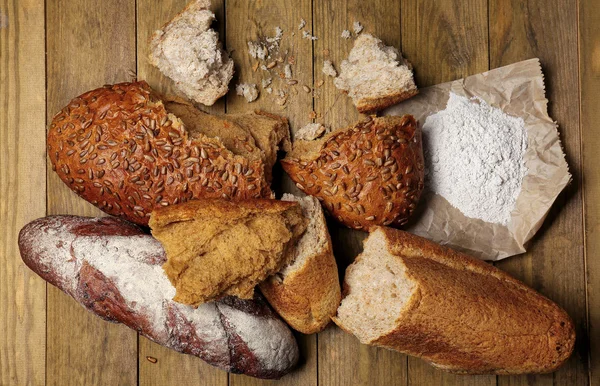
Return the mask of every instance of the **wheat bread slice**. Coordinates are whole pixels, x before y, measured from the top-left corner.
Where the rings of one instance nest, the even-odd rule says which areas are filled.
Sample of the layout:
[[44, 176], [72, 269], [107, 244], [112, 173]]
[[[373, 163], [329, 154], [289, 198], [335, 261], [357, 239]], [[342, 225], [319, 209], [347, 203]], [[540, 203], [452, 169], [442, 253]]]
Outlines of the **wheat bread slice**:
[[261, 284], [259, 288], [272, 306], [292, 328], [306, 334], [316, 333], [324, 329], [336, 311], [341, 299], [340, 286], [335, 258], [333, 254], [331, 241], [327, 228], [324, 215], [319, 201], [310, 195], [302, 198], [285, 193], [281, 200], [299, 203], [302, 208], [303, 215], [308, 219], [307, 229], [292, 251], [293, 255], [290, 264], [277, 274], [270, 277]]
[[573, 349], [575, 338], [574, 326], [566, 312], [553, 302], [491, 265], [408, 233], [384, 227], [376, 227], [364, 242], [364, 251], [346, 271], [344, 286], [344, 298], [333, 320], [339, 326], [356, 337], [363, 343], [387, 348], [420, 357], [438, 368], [455, 373], [482, 374], [486, 373], [499, 374], [545, 373], [554, 371], [568, 359]]

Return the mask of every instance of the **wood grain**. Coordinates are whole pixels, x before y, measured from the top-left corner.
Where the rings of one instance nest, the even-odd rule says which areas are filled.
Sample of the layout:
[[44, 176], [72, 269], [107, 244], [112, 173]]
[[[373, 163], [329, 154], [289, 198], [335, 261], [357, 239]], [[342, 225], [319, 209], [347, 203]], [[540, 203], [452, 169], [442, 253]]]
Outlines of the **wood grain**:
[[[402, 0], [402, 32], [403, 52], [414, 67], [418, 87], [424, 87], [457, 79], [488, 70], [489, 65], [488, 48], [488, 3], [484, 0], [477, 0], [465, 2], [457, 2], [443, 1], [439, 2]], [[445, 373], [435, 369], [420, 359], [408, 357], [408, 377], [410, 385], [496, 385], [496, 376], [474, 376], [466, 377]]]
[[528, 253], [502, 261], [497, 266], [525, 282], [566, 309], [575, 322], [578, 338], [574, 355], [560, 370], [550, 375], [507, 377], [499, 377], [498, 384], [523, 385], [560, 384], [579, 385], [588, 384], [587, 363], [587, 350], [585, 272], [583, 253], [582, 206], [581, 144], [579, 118], [577, 27], [577, 0], [560, 0], [548, 7], [548, 2], [541, 0], [518, 1], [514, 0], [504, 0], [490, 3], [490, 29], [490, 65], [494, 68], [532, 57], [539, 57], [545, 74], [550, 116], [557, 121], [573, 180], [554, 205], [542, 228], [529, 247]]
[[[143, 337], [139, 337], [139, 385], [164, 385], [174, 383], [181, 386], [190, 385], [225, 386], [229, 382], [227, 373], [211, 366], [199, 358], [189, 355], [182, 354], [159, 345]], [[155, 67], [148, 62], [149, 49], [147, 44], [152, 33], [161, 27], [183, 9], [188, 2], [184, 0], [168, 0], [157, 2], [153, 0], [137, 0], [137, 77], [141, 80], [145, 80], [156, 90], [165, 94], [176, 94], [172, 81], [166, 77]], [[222, 42], [224, 34], [224, 1], [217, 1], [213, 0], [211, 10], [215, 13], [217, 21], [212, 27], [220, 31]], [[201, 107], [206, 111], [216, 113], [224, 113], [224, 100], [221, 99], [211, 107]], [[156, 364], [148, 361], [147, 357], [157, 358]]]
[[[331, 60], [335, 67], [339, 72], [341, 62], [346, 58], [353, 45], [355, 34], [349, 41], [341, 37], [342, 32], [347, 29], [353, 31], [353, 21], [359, 21], [364, 27], [363, 33], [370, 33], [381, 38], [387, 45], [402, 46], [399, 25], [401, 12], [398, 1], [381, 0], [368, 2], [352, 0], [343, 3], [337, 2], [315, 2], [313, 11], [314, 25], [314, 34], [319, 39], [315, 41], [314, 64], [315, 82], [323, 81], [319, 97], [315, 102], [315, 110], [319, 116], [316, 122], [322, 122], [334, 129], [349, 126], [358, 120], [360, 116], [350, 98], [335, 88], [332, 78], [325, 75], [322, 71], [324, 60]], [[377, 384], [396, 385], [407, 385], [407, 360], [405, 355], [383, 349], [361, 345], [357, 339], [351, 335], [343, 332], [335, 326], [331, 326], [319, 335], [319, 385], [373, 385]], [[329, 227], [341, 276], [347, 267], [362, 250], [362, 242], [367, 233], [347, 229], [333, 221], [329, 221]]]
[[[230, 85], [230, 91], [227, 97], [226, 107], [228, 113], [240, 113], [255, 110], [261, 110], [288, 117], [292, 132], [310, 122], [309, 114], [312, 109], [312, 95], [303, 90], [303, 85], [312, 88], [312, 45], [310, 41], [303, 39], [297, 27], [303, 17], [307, 23], [306, 28], [311, 29], [311, 0], [262, 0], [258, 1], [228, 0], [226, 4], [226, 28], [227, 48], [231, 53], [236, 65], [236, 74]], [[295, 371], [278, 381], [264, 381], [240, 375], [230, 375], [230, 385], [317, 385], [317, 352], [316, 335], [309, 335], [295, 334], [301, 353], [301, 363]], [[275, 30], [278, 26], [284, 29], [278, 52], [273, 50], [272, 57], [260, 63], [266, 65], [274, 61], [276, 66], [267, 71], [261, 70], [257, 60], [249, 57], [247, 42], [275, 36]], [[249, 104], [243, 97], [236, 95], [235, 86], [240, 83], [256, 83], [260, 92], [259, 99]], [[279, 195], [283, 191], [298, 192], [278, 165], [274, 171], [274, 188]], [[285, 64], [291, 64], [292, 78], [298, 82], [294, 85], [289, 85], [283, 76]], [[261, 87], [262, 79], [272, 78], [272, 95]], [[277, 104], [279, 90], [286, 92], [285, 104]]]
[[46, 211], [45, 198], [46, 183], [45, 172], [45, 107], [44, 8], [42, 0], [27, 0], [23, 1], [4, 1], [0, 7], [0, 212], [0, 319], [1, 336], [0, 340], [0, 385], [41, 385], [45, 383], [46, 284], [38, 277], [22, 263], [17, 245], [18, 233], [27, 222], [44, 216]]
[[[99, 2], [88, 0], [82, 1], [50, 0], [46, 2], [47, 88], [47, 108], [48, 120], [72, 98], [88, 90], [110, 83], [129, 80], [129, 72], [135, 69], [135, 16], [134, 1], [111, 0]], [[48, 286], [47, 327], [47, 381], [48, 385], [83, 384], [97, 385], [132, 384], [137, 383], [137, 344], [136, 333], [121, 325], [110, 324], [86, 311], [70, 298], [54, 287]], [[101, 212], [71, 192], [48, 167], [48, 185], [47, 198], [49, 214], [101, 215]]]
[[600, 117], [600, 111], [598, 107], [598, 91], [600, 87], [600, 4], [594, 0], [581, 0], [579, 6], [579, 38], [580, 100], [581, 106], [580, 125], [582, 146], [583, 190], [584, 203], [583, 207], [585, 231], [585, 250], [587, 273], [588, 314], [589, 320], [588, 324], [590, 377], [590, 385], [596, 385], [600, 383], [600, 261], [598, 257], [600, 253], [600, 170], [600, 156], [597, 150], [600, 146], [600, 133], [597, 128]]

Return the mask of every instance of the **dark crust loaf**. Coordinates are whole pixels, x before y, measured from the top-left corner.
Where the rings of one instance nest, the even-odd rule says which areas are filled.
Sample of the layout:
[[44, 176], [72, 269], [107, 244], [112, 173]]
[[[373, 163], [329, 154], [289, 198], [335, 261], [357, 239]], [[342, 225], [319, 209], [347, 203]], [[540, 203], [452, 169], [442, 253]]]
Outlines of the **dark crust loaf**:
[[402, 117], [371, 117], [351, 127], [331, 133], [323, 141], [316, 157], [309, 159], [293, 153], [281, 161], [284, 169], [288, 173], [299, 189], [318, 198], [333, 217], [350, 228], [367, 230], [376, 225], [389, 225], [396, 226], [406, 224], [420, 197], [423, 188], [424, 172], [421, 133], [414, 118], [410, 114]]
[[73, 191], [105, 212], [145, 226], [153, 209], [201, 197], [236, 199], [271, 197], [270, 183], [264, 173], [264, 162], [235, 155], [225, 148], [218, 139], [205, 137], [190, 139], [182, 121], [167, 112], [160, 98], [144, 81], [115, 84], [87, 92], [74, 99], [54, 116], [48, 131], [48, 153], [54, 170]]
[[[254, 300], [225, 298], [218, 302], [210, 303], [196, 309], [162, 298], [165, 294], [155, 292], [148, 301], [136, 301], [132, 294], [122, 292], [119, 282], [119, 275], [127, 275], [129, 283], [156, 279], [147, 275], [140, 277], [145, 272], [162, 276], [161, 266], [167, 259], [160, 243], [134, 225], [116, 218], [89, 218], [74, 216], [51, 216], [36, 220], [26, 225], [19, 234], [19, 246], [23, 262], [44, 279], [64, 291], [90, 311], [108, 321], [122, 323], [160, 344], [180, 352], [197, 356], [212, 365], [231, 372], [241, 373], [260, 378], [279, 378], [291, 370], [298, 360], [298, 347], [288, 327], [278, 318], [257, 294]], [[124, 271], [120, 265], [113, 267], [96, 267], [99, 261], [110, 258], [110, 254], [133, 265]], [[96, 262], [88, 263], [89, 255], [98, 251], [106, 251], [101, 256], [95, 255]], [[140, 266], [151, 271], [135, 272]]]

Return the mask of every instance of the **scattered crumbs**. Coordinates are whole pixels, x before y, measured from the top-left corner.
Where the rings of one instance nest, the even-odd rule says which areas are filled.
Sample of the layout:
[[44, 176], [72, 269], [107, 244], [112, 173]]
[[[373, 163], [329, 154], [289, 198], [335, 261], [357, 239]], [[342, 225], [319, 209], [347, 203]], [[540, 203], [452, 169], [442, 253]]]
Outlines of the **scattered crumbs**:
[[248, 43], [247, 41], [248, 47], [248, 51], [250, 56], [255, 59], [265, 60], [268, 55], [268, 51], [266, 47], [259, 42], [249, 41]]
[[295, 36], [295, 32], [293, 32], [292, 31], [291, 36]]
[[267, 87], [265, 90], [267, 93], [272, 94], [273, 90], [272, 87]]
[[259, 62], [255, 62], [255, 63], [252, 67], [253, 72], [256, 72], [259, 66]]
[[332, 62], [329, 60], [325, 60], [323, 63], [323, 67], [322, 72], [326, 75], [331, 77], [335, 77], [337, 76], [337, 72], [333, 66]]
[[311, 90], [309, 86], [305, 85], [303, 85], [303, 90], [307, 93], [311, 92]]
[[154, 364], [157, 363], [157, 358], [150, 356], [146, 356], [146, 359], [150, 362]]
[[285, 65], [284, 70], [284, 74], [286, 79], [288, 79], [292, 78], [292, 72], [291, 63], [290, 65], [289, 63]]
[[278, 44], [282, 38], [283, 34], [283, 31], [278, 25], [275, 29], [275, 36], [273, 37], [267, 37], [266, 40], [267, 42], [272, 43], [277, 43], [278, 46]]
[[236, 87], [236, 91], [237, 95], [242, 96], [246, 99], [248, 103], [255, 101], [258, 98], [259, 94], [256, 84], [238, 84]]
[[349, 39], [351, 38], [351, 34], [349, 30], [344, 30], [341, 35], [341, 37], [345, 39]]
[[295, 137], [294, 135], [294, 140], [302, 140], [311, 141], [316, 139], [320, 137], [331, 130], [320, 123], [309, 123], [296, 132]]
[[272, 79], [270, 76], [269, 78], [263, 79], [261, 82], [262, 88], [264, 89], [268, 88], [271, 84], [272, 83]]
[[309, 115], [309, 119], [315, 119], [317, 118], [317, 114], [314, 110], [310, 112]]
[[265, 64], [261, 64], [260, 66], [261, 70], [268, 71], [268, 69]]
[[322, 86], [324, 83], [324, 79], [323, 81], [322, 79], [318, 81], [315, 86], [318, 88]]
[[295, 64], [295, 58], [292, 54], [292, 56], [289, 56], [288, 59], [288, 63], [291, 64]]
[[286, 104], [287, 100], [287, 95], [284, 90], [279, 89], [277, 93], [278, 98], [277, 98], [275, 102], [280, 106], [282, 106]]
[[277, 61], [273, 61], [269, 63], [266, 66], [267, 69], [271, 69], [277, 65]]
[[306, 26], [306, 22], [305, 19], [302, 18], [298, 27], [298, 30], [300, 30]]
[[357, 35], [362, 31], [364, 27], [362, 26], [360, 22], [356, 21], [353, 24], [353, 29], [355, 34]]
[[316, 36], [314, 36], [307, 31], [303, 31], [302, 36], [305, 39], [312, 40], [314, 41], [318, 39]]

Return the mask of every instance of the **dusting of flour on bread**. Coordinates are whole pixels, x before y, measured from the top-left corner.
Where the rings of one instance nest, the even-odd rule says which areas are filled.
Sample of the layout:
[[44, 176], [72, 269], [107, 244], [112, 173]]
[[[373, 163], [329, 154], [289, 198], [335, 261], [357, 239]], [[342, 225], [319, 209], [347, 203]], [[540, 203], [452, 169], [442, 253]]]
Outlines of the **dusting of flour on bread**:
[[521, 190], [522, 181], [527, 171], [523, 158], [527, 145], [527, 134], [523, 119], [509, 115], [478, 98], [471, 99], [451, 93], [445, 109], [428, 117], [423, 125], [424, 143], [424, 154], [427, 167], [426, 171], [429, 189], [443, 197], [466, 216], [504, 225], [508, 224], [518, 196]]

